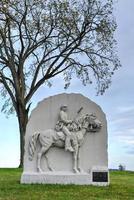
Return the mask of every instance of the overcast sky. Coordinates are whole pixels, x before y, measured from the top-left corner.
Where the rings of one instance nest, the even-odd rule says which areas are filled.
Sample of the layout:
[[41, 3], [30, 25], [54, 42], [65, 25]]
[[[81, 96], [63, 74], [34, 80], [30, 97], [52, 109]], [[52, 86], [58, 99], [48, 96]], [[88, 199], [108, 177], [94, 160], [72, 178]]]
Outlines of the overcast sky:
[[[112, 80], [112, 84], [110, 88], [106, 92], [103, 96], [96, 96], [96, 92], [93, 85], [85, 87], [77, 80], [73, 80], [72, 84], [66, 92], [68, 93], [73, 92], [77, 93], [81, 93], [89, 98], [94, 101], [101, 106], [103, 110], [106, 114], [108, 123], [108, 142], [109, 164], [109, 168], [118, 168], [118, 165], [121, 164], [125, 165], [127, 170], [134, 170], [134, 65], [133, 67], [134, 61], [134, 0], [118, 0], [115, 6], [115, 14], [118, 26], [116, 33], [116, 38], [118, 42], [118, 54], [122, 65], [121, 69], [117, 71]], [[16, 117], [12, 115], [7, 119], [4, 114], [0, 114], [0, 167], [18, 167], [19, 163], [19, 134], [17, 121]], [[57, 81], [57, 78], [53, 83], [54, 86], [52, 88], [42, 87], [36, 94], [33, 99], [33, 107], [36, 106], [37, 102], [48, 96], [60, 93], [65, 92], [63, 88], [64, 86], [63, 82], [61, 79]]]

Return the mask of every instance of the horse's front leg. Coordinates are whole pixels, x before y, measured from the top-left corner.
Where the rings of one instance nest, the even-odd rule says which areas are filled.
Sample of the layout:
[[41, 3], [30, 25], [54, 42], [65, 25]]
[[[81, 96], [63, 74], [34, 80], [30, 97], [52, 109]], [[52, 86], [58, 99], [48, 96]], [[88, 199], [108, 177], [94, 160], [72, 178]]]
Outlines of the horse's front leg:
[[77, 168], [78, 153], [78, 146], [74, 148], [73, 157], [73, 170], [75, 173], [79, 173], [78, 169]]
[[80, 163], [80, 146], [78, 149], [78, 157], [77, 155], [78, 159], [78, 169], [80, 173], [83, 173], [85, 171], [81, 168]]

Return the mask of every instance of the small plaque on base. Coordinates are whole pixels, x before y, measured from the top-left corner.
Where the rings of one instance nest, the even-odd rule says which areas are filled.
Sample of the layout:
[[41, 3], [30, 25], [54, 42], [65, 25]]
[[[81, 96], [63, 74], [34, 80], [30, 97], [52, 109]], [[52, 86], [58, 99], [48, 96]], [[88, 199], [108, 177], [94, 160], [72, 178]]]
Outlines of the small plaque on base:
[[93, 180], [91, 181], [96, 182], [108, 182], [108, 172], [91, 172], [94, 174], [92, 176]]

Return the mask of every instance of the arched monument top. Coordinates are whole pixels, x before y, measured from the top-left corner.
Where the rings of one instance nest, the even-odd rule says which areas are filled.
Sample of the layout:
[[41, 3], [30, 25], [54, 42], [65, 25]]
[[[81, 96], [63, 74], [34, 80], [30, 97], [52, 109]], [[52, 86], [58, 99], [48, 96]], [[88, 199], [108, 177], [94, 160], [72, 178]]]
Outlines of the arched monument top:
[[[69, 94], [64, 93], [52, 96], [51, 96], [39, 102], [35, 109], [31, 113], [26, 131], [25, 142], [24, 171], [21, 180], [22, 183], [40, 183], [42, 182], [41, 173], [46, 181], [42, 183], [59, 183], [90, 184], [96, 183], [92, 180], [98, 180], [96, 184], [103, 182], [104, 186], [108, 184], [108, 173], [107, 138], [107, 126], [106, 117], [100, 106], [81, 94], [73, 93]], [[103, 180], [98, 179], [103, 175]], [[95, 175], [98, 173], [103, 173], [99, 175]], [[55, 176], [59, 178], [55, 180]], [[73, 178], [75, 174], [76, 178]], [[35, 175], [35, 179], [33, 175]]]

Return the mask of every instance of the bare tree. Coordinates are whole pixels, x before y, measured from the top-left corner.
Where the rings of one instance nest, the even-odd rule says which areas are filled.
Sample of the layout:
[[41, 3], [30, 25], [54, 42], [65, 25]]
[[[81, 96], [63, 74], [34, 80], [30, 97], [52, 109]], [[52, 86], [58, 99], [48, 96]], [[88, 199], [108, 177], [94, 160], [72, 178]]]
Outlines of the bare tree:
[[112, 0], [98, 1], [100, 0], [83, 0], [79, 1], [73, 0], [22, 0], [1, 0], [0, 5], [0, 92], [5, 102], [1, 110], [8, 113], [16, 112], [19, 124], [20, 134], [20, 147], [21, 151], [20, 162], [20, 166], [23, 166], [24, 139], [31, 99], [34, 94], [42, 84], [51, 85], [51, 79], [61, 73], [65, 81], [65, 89], [69, 86], [72, 77], [76, 76], [84, 85], [89, 84], [96, 80], [98, 94], [103, 94], [106, 88], [108, 88], [111, 82], [111, 77], [115, 70], [120, 67], [120, 63], [117, 57], [115, 48], [116, 42], [113, 35], [116, 28], [116, 23], [112, 14], [113, 6]]

